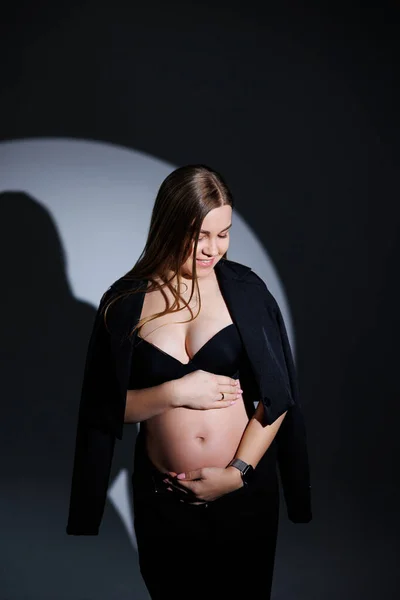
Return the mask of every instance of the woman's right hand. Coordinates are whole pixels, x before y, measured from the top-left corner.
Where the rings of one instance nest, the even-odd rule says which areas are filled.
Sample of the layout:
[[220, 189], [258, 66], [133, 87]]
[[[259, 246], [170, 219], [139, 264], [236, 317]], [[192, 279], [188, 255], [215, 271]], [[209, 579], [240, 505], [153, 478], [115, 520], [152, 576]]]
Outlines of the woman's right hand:
[[[176, 385], [176, 406], [189, 408], [199, 410], [204, 410], [229, 407], [237, 400], [241, 397], [240, 383], [238, 379], [237, 380], [227, 376], [214, 374], [200, 369], [190, 373], [174, 381]], [[221, 400], [223, 392], [225, 398]]]

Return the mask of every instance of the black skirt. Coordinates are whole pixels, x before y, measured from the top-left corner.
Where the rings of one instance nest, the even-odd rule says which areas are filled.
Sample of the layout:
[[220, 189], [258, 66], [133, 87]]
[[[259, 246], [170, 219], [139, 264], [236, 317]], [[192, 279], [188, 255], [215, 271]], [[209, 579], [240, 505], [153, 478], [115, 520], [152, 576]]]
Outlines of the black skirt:
[[277, 538], [279, 511], [279, 489], [276, 468], [276, 450], [274, 441], [256, 467], [254, 480], [247, 486], [226, 494], [211, 502], [196, 505], [182, 500], [182, 496], [174, 491], [168, 491], [162, 480], [164, 476], [150, 461], [146, 451], [143, 436], [139, 433], [136, 443], [134, 469], [132, 476], [133, 494], [134, 524], [137, 541], [140, 571], [152, 600], [166, 600], [171, 597], [175, 599], [206, 600], [228, 597], [235, 598], [244, 593], [250, 599], [270, 600]]

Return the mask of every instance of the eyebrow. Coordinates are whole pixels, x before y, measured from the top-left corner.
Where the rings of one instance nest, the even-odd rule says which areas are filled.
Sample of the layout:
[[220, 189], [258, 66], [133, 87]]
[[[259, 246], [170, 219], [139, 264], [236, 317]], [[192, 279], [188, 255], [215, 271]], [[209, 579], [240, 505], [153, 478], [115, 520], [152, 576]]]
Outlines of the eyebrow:
[[[229, 229], [232, 225], [232, 223], [225, 228], [218, 233], [221, 233]], [[200, 233], [210, 234], [210, 231], [202, 230], [201, 229]]]

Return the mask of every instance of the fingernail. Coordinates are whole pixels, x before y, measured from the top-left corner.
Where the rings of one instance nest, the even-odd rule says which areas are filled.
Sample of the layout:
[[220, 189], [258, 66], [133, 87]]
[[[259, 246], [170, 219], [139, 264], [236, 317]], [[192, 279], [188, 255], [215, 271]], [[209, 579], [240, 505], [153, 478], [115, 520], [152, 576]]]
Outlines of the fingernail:
[[230, 404], [232, 405], [236, 403], [235, 399], [233, 402], [232, 400]]
[[177, 478], [180, 479], [185, 479], [185, 473], [181, 473], [177, 475]]

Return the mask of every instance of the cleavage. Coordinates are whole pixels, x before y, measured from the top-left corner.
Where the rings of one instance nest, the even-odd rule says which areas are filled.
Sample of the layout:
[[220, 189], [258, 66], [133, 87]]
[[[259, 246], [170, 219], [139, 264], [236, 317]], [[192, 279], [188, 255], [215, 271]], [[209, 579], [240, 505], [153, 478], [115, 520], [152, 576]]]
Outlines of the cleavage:
[[152, 346], [157, 350], [161, 352], [165, 355], [178, 362], [182, 365], [190, 365], [199, 354], [216, 338], [224, 331], [235, 323], [231, 322], [222, 327], [207, 339], [207, 341], [201, 345], [198, 349], [186, 363], [182, 362], [182, 361], [165, 350], [158, 345], [150, 341], [146, 338], [144, 338], [137, 334], [137, 337]]

